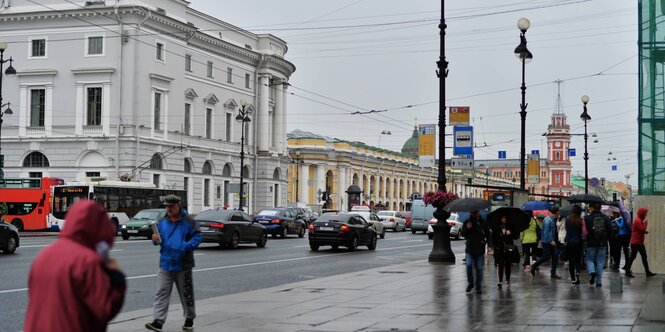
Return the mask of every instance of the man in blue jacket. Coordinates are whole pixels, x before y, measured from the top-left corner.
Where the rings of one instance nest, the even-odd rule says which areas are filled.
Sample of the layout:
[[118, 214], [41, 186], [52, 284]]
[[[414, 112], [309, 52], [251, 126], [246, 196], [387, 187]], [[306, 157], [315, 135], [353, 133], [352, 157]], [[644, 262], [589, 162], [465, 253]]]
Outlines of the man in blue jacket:
[[551, 258], [552, 259], [551, 266], [551, 279], [562, 279], [557, 273], [558, 257], [558, 229], [556, 224], [559, 214], [559, 206], [552, 206], [550, 209], [551, 214], [544, 219], [541, 234], [541, 242], [543, 249], [543, 256], [535, 263], [531, 267], [530, 271], [533, 277], [535, 275], [536, 271], [540, 265], [546, 262]]
[[180, 197], [173, 195], [167, 195], [163, 203], [166, 207], [166, 216], [157, 224], [158, 234], [152, 234], [153, 245], [160, 245], [160, 269], [158, 275], [159, 284], [154, 303], [154, 321], [144, 325], [147, 329], [155, 331], [162, 331], [162, 327], [166, 319], [173, 285], [175, 283], [178, 291], [186, 320], [182, 328], [184, 330], [193, 330], [193, 321], [196, 316], [193, 287], [192, 270], [194, 266], [193, 252], [200, 244], [202, 240], [202, 235], [197, 224], [180, 205]]

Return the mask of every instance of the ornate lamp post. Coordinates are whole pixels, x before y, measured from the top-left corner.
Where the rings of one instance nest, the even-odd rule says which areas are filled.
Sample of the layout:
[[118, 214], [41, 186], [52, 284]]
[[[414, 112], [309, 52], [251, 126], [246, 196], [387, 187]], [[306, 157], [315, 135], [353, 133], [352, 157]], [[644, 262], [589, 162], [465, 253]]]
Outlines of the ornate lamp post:
[[589, 159], [587, 146], [588, 140], [587, 126], [587, 122], [591, 120], [591, 118], [587, 112], [587, 103], [589, 102], [589, 98], [586, 94], [580, 98], [583, 104], [583, 112], [580, 117], [583, 122], [584, 120], [584, 145], [585, 151], [584, 150], [585, 171], [585, 194], [588, 194], [588, 184], [589, 180], [588, 175], [588, 159]]
[[[13, 60], [11, 56], [9, 59], [4, 59], [4, 52], [7, 47], [7, 43], [3, 42], [0, 42], [0, 141], [1, 139], [1, 131], [3, 120], [3, 115], [12, 115], [13, 113], [10, 107], [10, 103], [3, 104], [2, 91], [2, 71], [3, 65], [7, 62], [9, 62], [9, 66], [4, 73], [8, 76], [14, 76], [16, 73], [16, 71], [12, 65]], [[4, 156], [1, 152], [1, 141], [0, 144], [0, 178], [4, 178], [4, 173], [2, 169], [4, 166]], [[7, 107], [3, 112], [5, 106]]]
[[525, 149], [525, 133], [526, 111], [527, 107], [526, 98], [525, 71], [525, 64], [531, 61], [533, 57], [532, 53], [527, 49], [527, 41], [525, 36], [526, 32], [530, 26], [530, 22], [527, 18], [522, 18], [517, 21], [517, 26], [520, 31], [520, 44], [516, 47], [514, 52], [517, 58], [521, 61], [522, 65], [521, 104], [520, 103], [521, 131], [520, 162], [520, 189], [525, 190], [525, 160], [526, 156]]
[[241, 143], [240, 162], [241, 160], [240, 169], [240, 175], [239, 204], [238, 210], [243, 211], [244, 189], [244, 181], [243, 177], [244, 165], [244, 148], [245, 128], [245, 124], [251, 121], [247, 111], [245, 109], [247, 102], [244, 100], [240, 100], [241, 107], [236, 118], [237, 121], [241, 122]]
[[296, 177], [295, 182], [296, 186], [295, 191], [295, 202], [298, 203], [299, 201], [299, 170], [301, 166], [304, 162], [300, 157], [300, 151], [296, 151], [296, 157], [294, 161], [296, 170]]

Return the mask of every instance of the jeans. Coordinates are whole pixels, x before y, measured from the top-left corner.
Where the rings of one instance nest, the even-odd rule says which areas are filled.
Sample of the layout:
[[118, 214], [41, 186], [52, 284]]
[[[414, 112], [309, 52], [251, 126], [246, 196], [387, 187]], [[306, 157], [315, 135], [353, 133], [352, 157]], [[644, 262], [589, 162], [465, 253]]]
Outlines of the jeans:
[[601, 285], [603, 280], [601, 280], [603, 269], [606, 247], [604, 246], [602, 247], [587, 247], [587, 269], [590, 274], [595, 272], [596, 276], [595, 275], [596, 284]]
[[558, 247], [552, 245], [548, 243], [548, 244], [543, 243], [543, 257], [539, 259], [536, 263], [533, 264], [532, 269], [534, 269], [538, 267], [542, 264], [546, 262], [552, 257], [551, 270], [551, 274], [552, 276], [556, 275], [557, 266], [558, 264]]
[[477, 290], [481, 289], [483, 276], [484, 259], [484, 255], [473, 256], [469, 253], [465, 253], [465, 258], [467, 275], [468, 285], [474, 285], [473, 275], [473, 271], [474, 265], [476, 270], [476, 278], [475, 287]]

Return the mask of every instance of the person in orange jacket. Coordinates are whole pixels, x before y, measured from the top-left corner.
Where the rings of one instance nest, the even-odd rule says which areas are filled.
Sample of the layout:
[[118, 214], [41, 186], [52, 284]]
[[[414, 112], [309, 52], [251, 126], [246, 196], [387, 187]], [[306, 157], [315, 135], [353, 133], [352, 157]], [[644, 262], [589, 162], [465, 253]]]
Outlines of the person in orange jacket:
[[634, 277], [631, 270], [632, 264], [636, 258], [638, 253], [640, 254], [647, 277], [654, 277], [656, 274], [650, 271], [647, 259], [647, 255], [646, 248], [644, 244], [645, 234], [648, 234], [647, 228], [648, 226], [648, 221], [647, 216], [648, 212], [648, 208], [640, 208], [637, 213], [637, 217], [633, 223], [631, 239], [630, 243], [631, 249], [631, 255], [625, 269], [626, 270], [625, 275], [628, 277]]

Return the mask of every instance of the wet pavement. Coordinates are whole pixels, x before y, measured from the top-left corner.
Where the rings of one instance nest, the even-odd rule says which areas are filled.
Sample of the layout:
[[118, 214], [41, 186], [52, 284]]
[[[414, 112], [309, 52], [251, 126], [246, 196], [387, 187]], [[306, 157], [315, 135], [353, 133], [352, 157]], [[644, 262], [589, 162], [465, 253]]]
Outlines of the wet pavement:
[[[435, 331], [654, 331], [665, 332], [665, 296], [662, 275], [650, 278], [637, 274], [635, 279], [623, 278], [623, 293], [610, 293], [610, 277], [624, 274], [610, 271], [603, 273], [603, 287], [597, 288], [588, 284], [586, 275], [582, 277], [582, 285], [572, 285], [566, 277], [567, 268], [558, 272], [564, 279], [554, 280], [549, 278], [549, 269], [541, 267], [541, 272], [534, 277], [515, 266], [510, 287], [497, 288], [495, 267], [486, 264], [483, 293], [465, 292], [466, 284], [465, 268], [459, 257], [456, 266], [419, 261], [305, 281], [198, 301], [195, 331]], [[145, 331], [143, 325], [152, 319], [152, 308], [119, 314], [109, 328], [109, 331]], [[171, 307], [164, 331], [180, 331], [183, 321], [180, 303], [174, 303]]]

